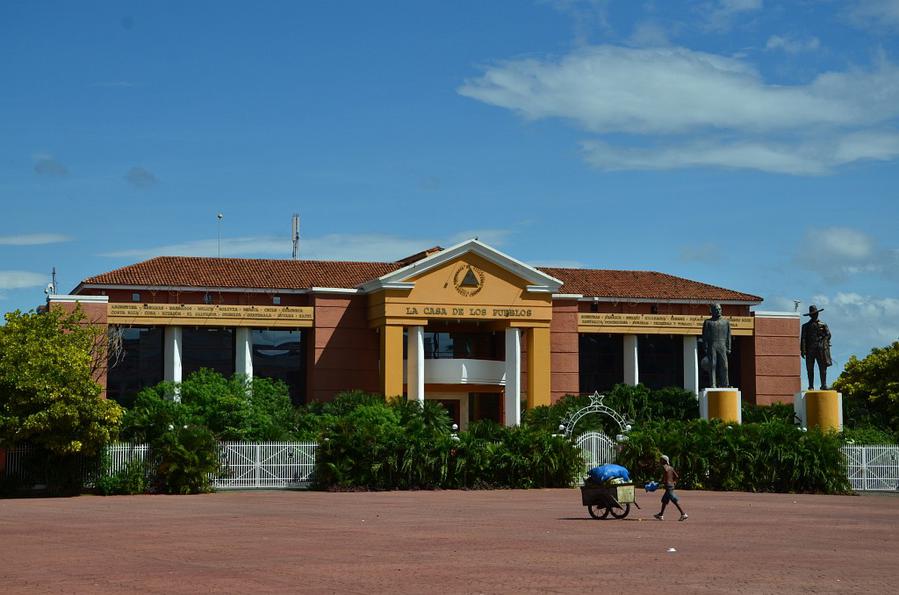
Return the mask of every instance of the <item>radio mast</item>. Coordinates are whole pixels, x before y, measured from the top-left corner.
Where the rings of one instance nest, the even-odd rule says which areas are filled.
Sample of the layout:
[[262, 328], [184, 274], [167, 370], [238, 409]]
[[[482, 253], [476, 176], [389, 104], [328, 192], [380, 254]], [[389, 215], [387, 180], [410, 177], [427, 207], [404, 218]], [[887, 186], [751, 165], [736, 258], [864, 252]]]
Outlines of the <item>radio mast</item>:
[[292, 257], [294, 260], [298, 259], [299, 251], [299, 215], [295, 213], [292, 216]]

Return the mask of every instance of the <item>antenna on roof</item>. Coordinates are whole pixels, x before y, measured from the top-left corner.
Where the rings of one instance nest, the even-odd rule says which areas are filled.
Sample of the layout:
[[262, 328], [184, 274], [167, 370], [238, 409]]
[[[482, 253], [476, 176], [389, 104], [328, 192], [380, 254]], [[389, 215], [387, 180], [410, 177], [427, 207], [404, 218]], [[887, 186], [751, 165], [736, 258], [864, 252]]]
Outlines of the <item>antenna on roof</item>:
[[217, 219], [218, 223], [217, 227], [218, 231], [218, 257], [221, 258], [221, 223], [223, 219], [223, 213], [219, 212], [217, 214]]
[[294, 260], [298, 259], [299, 251], [299, 215], [295, 213], [292, 216], [292, 257]]
[[56, 295], [57, 291], [56, 275], [56, 271], [55, 267], [52, 267], [51, 282], [45, 287], [44, 293], [49, 296]]

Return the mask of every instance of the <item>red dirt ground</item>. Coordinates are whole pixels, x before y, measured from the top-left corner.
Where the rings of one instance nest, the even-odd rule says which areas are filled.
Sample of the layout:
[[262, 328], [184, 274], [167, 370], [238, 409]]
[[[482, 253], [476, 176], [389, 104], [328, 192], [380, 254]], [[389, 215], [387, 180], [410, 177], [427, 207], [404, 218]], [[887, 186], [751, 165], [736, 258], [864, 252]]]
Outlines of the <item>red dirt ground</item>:
[[695, 492], [679, 492], [690, 519], [682, 524], [671, 507], [664, 523], [650, 518], [658, 508], [658, 494], [638, 494], [643, 510], [632, 510], [627, 520], [590, 520], [577, 490], [342, 493], [292, 492], [228, 492], [196, 496], [83, 497], [68, 499], [0, 500], [0, 593], [196, 593], [219, 592], [390, 593], [574, 593], [578, 592], [685, 593], [899, 592], [899, 498], [895, 495], [831, 496]]

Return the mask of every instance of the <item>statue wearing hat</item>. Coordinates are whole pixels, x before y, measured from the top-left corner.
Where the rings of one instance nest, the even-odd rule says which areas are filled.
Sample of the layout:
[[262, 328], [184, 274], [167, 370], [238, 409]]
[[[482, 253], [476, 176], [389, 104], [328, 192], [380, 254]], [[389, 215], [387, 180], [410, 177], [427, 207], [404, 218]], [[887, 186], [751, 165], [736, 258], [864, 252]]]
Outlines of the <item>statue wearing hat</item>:
[[808, 377], [808, 389], [813, 391], [814, 366], [817, 361], [819, 369], [822, 390], [827, 389], [826, 380], [826, 368], [832, 365], [831, 352], [831, 334], [827, 325], [818, 320], [818, 314], [824, 310], [818, 308], [814, 305], [810, 305], [808, 314], [802, 316], [809, 316], [810, 320], [801, 326], [800, 347], [801, 356], [805, 358]]
[[721, 316], [722, 310], [720, 304], [715, 303], [710, 306], [711, 317], [703, 322], [702, 337], [705, 354], [701, 366], [710, 373], [710, 388], [730, 387], [728, 367], [728, 355], [731, 351], [732, 345], [730, 322]]

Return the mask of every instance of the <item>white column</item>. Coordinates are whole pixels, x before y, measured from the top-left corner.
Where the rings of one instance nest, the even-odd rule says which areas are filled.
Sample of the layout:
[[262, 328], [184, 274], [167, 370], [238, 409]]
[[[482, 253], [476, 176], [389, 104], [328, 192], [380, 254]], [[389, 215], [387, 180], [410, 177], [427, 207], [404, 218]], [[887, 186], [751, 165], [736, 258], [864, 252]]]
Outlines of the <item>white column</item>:
[[634, 386], [639, 383], [638, 356], [638, 339], [637, 335], [624, 335], [623, 340], [623, 362], [624, 376], [623, 383], [629, 385]]
[[[178, 384], [182, 383], [182, 328], [179, 326], [166, 326], [164, 329], [164, 380]], [[180, 397], [176, 391], [174, 399], [180, 402]]]
[[698, 396], [699, 392], [699, 369], [698, 346], [698, 337], [686, 335], [683, 338], [683, 365], [684, 389], [692, 392]]
[[507, 328], [505, 332], [505, 400], [504, 405], [506, 426], [520, 426], [521, 377], [521, 332], [519, 328]]
[[235, 373], [244, 375], [249, 379], [253, 377], [252, 346], [252, 333], [250, 328], [244, 327], [237, 327], [235, 334]]
[[407, 376], [406, 380], [407, 388], [407, 397], [409, 401], [416, 401], [423, 402], [425, 397], [424, 391], [425, 369], [423, 326], [413, 326], [407, 328]]

